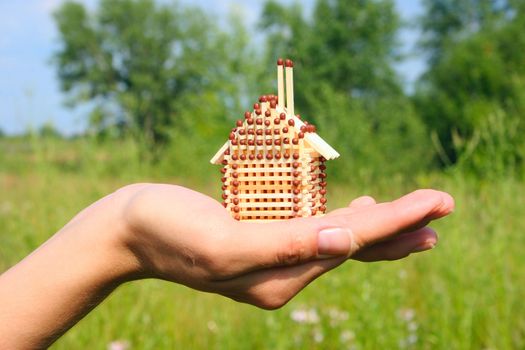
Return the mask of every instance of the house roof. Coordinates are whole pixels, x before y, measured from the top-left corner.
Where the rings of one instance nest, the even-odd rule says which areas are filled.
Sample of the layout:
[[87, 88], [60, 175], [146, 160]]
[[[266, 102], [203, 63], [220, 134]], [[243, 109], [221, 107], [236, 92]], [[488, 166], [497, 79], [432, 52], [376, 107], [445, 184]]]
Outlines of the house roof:
[[[285, 128], [285, 122], [288, 131], [282, 142], [286, 144], [291, 141], [289, 136], [292, 136], [289, 129], [292, 128], [293, 132], [293, 144], [297, 145], [300, 139], [304, 139], [314, 150], [327, 160], [336, 158], [340, 155], [315, 132], [315, 127], [304, 122], [294, 113], [293, 82], [293, 63], [290, 59], [284, 60], [280, 58], [277, 62], [277, 80], [278, 96], [271, 95], [265, 96], [261, 96], [258, 103], [254, 104], [254, 112], [245, 112], [245, 120], [238, 120], [236, 126], [230, 134], [229, 140], [221, 147], [211, 160], [211, 163], [216, 164], [222, 162], [224, 153], [229, 147], [230, 143], [235, 142], [241, 144], [247, 142], [254, 146], [254, 141], [248, 137], [251, 131], [255, 138], [259, 137], [258, 141], [258, 145], [262, 145], [262, 138], [271, 145], [281, 145], [281, 140], [270, 140], [266, 139], [266, 135], [277, 135], [280, 128]], [[258, 133], [263, 128], [265, 134], [254, 134], [256, 128]], [[273, 129], [274, 133], [267, 134], [268, 129]], [[267, 154], [271, 157], [271, 153]]]
[[[340, 154], [334, 149], [314, 131], [304, 133], [304, 140], [317, 152], [327, 160], [338, 158]], [[293, 125], [288, 127], [293, 128], [296, 133], [300, 133], [301, 127], [308, 125], [302, 120], [294, 115], [290, 115], [284, 107], [277, 105], [275, 109], [278, 115], [282, 113], [286, 115], [284, 122], [289, 120], [293, 120]], [[230, 141], [228, 139], [212, 158], [210, 161], [213, 164], [220, 164], [223, 158], [224, 153], [229, 147]], [[247, 127], [247, 121], [244, 119], [242, 126]], [[234, 131], [235, 138], [239, 139], [239, 134]], [[254, 113], [250, 114], [254, 116]]]

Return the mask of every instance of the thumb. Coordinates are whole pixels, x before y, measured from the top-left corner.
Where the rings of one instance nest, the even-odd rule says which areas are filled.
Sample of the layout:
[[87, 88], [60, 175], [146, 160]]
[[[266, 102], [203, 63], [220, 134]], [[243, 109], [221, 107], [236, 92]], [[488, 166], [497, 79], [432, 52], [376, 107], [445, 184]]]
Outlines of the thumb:
[[346, 227], [337, 227], [330, 225], [329, 221], [317, 218], [298, 218], [279, 222], [265, 223], [239, 223], [240, 232], [234, 235], [234, 250], [239, 256], [239, 260], [243, 260], [252, 264], [251, 268], [293, 265], [300, 264], [314, 259], [339, 256], [349, 256], [354, 247], [354, 240], [352, 232]]

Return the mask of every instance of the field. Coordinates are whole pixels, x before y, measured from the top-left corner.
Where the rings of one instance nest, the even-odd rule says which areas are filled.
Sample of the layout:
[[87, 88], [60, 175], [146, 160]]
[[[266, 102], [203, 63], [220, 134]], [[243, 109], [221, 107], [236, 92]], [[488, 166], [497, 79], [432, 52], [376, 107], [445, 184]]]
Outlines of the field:
[[[431, 174], [414, 178], [388, 178], [373, 184], [350, 180], [346, 183], [330, 183], [329, 205], [332, 209], [344, 205], [355, 196], [368, 193], [381, 200], [387, 200], [418, 187], [434, 187], [450, 192], [456, 199], [457, 210], [449, 217], [432, 225], [440, 234], [440, 242], [433, 251], [410, 257], [402, 261], [367, 264], [351, 261], [313, 283], [282, 309], [270, 312], [239, 304], [219, 296], [196, 292], [182, 286], [154, 280], [138, 281], [122, 286], [54, 345], [52, 349], [102, 349], [127, 343], [129, 349], [371, 349], [525, 349], [525, 271], [525, 185], [512, 179], [484, 181], [470, 179], [457, 172], [446, 174]], [[184, 184], [218, 198], [218, 174], [212, 166], [207, 167], [207, 158], [200, 159], [207, 174], [190, 180], [174, 166], [171, 173], [136, 161], [137, 150], [124, 141], [97, 147], [81, 140], [43, 142], [24, 138], [23, 140], [0, 140], [0, 272], [29, 253], [64, 225], [75, 213], [95, 200], [125, 184], [137, 181], [155, 181]]]

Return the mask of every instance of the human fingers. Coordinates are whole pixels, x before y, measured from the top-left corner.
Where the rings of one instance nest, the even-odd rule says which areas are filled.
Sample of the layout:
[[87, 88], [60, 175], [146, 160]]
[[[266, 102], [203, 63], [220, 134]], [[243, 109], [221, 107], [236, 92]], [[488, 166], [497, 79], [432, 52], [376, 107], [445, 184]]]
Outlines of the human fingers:
[[376, 204], [375, 198], [368, 196], [361, 196], [351, 201], [346, 208], [339, 208], [329, 212], [326, 216], [346, 215], [350, 214], [372, 205]]
[[396, 260], [401, 259], [413, 253], [419, 252], [431, 249], [437, 244], [438, 237], [435, 231], [428, 227], [425, 227], [413, 232], [410, 232], [399, 235], [387, 241], [377, 243], [371, 246], [365, 248], [350, 257], [352, 259], [367, 262], [386, 260]]
[[325, 222], [316, 218], [300, 218], [264, 224], [238, 223], [237, 229], [228, 238], [230, 247], [228, 256], [229, 266], [236, 266], [239, 271], [249, 272], [253, 270], [278, 266], [288, 266], [300, 264], [316, 258], [324, 258], [336, 256], [348, 256], [353, 243], [352, 233], [347, 228], [327, 227]]
[[454, 209], [454, 200], [450, 195], [444, 192], [433, 190], [417, 190], [398, 199], [392, 202], [376, 204], [354, 213], [349, 212], [348, 215], [340, 215], [330, 218], [333, 224], [342, 227], [349, 227], [353, 233], [356, 243], [360, 248], [382, 241], [409, 229], [449, 214]]
[[360, 208], [365, 207], [376, 204], [376, 202], [374, 198], [370, 196], [361, 196], [351, 201], [348, 207], [351, 208]]
[[239, 223], [236, 232], [229, 236], [227, 245], [229, 249], [221, 269], [228, 269], [226, 277], [231, 278], [255, 270], [278, 266], [295, 265], [316, 259], [337, 256], [350, 256], [365, 247], [396, 235], [407, 228], [447, 214], [453, 207], [453, 200], [447, 193], [431, 190], [420, 190], [407, 195], [393, 202], [371, 205], [353, 213], [349, 207], [334, 216], [328, 215], [322, 218], [304, 218], [264, 224]]

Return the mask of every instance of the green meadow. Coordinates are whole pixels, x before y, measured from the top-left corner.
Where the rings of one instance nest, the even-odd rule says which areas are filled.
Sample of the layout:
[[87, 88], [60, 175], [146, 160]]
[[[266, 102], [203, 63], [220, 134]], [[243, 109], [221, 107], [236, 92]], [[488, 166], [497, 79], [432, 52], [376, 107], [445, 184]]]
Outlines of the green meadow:
[[[419, 187], [431, 187], [448, 191], [455, 197], [457, 208], [451, 216], [431, 225], [440, 233], [440, 242], [433, 251], [413, 255], [401, 261], [367, 264], [351, 261], [312, 283], [287, 305], [276, 311], [265, 311], [218, 296], [194, 291], [182, 286], [155, 280], [136, 281], [122, 286], [54, 345], [51, 349], [99, 349], [123, 347], [129, 349], [417, 349], [519, 349], [525, 347], [525, 308], [524, 303], [525, 267], [525, 187], [522, 182], [511, 180], [485, 181], [470, 179], [457, 172], [445, 174], [429, 174], [415, 178], [384, 178], [371, 183], [348, 180], [329, 183], [329, 209], [342, 206], [358, 195], [369, 194], [380, 200], [387, 200]], [[44, 140], [35, 138], [1, 139], [0, 172], [0, 270], [4, 270], [24, 257], [56, 232], [77, 212], [102, 196], [128, 183], [146, 181], [182, 184], [219, 198], [219, 172], [205, 157], [196, 160], [207, 171], [191, 178], [179, 175], [176, 166], [170, 172], [138, 161], [136, 149], [132, 141], [118, 141], [95, 145], [84, 140]]]
[[[34, 115], [9, 115], [19, 127], [23, 120], [30, 121], [22, 135], [0, 130], [0, 273], [42, 244], [83, 208], [119, 187], [136, 182], [162, 182], [187, 186], [218, 199], [220, 195], [220, 169], [208, 163], [236, 124], [263, 94], [276, 94], [275, 70], [277, 58], [293, 59], [295, 112], [316, 126], [319, 134], [342, 155], [328, 164], [328, 209], [346, 206], [353, 198], [366, 194], [385, 202], [418, 188], [434, 188], [450, 192], [456, 200], [455, 213], [430, 225], [441, 235], [436, 249], [393, 262], [362, 263], [351, 261], [313, 282], [287, 305], [277, 311], [267, 311], [158, 280], [137, 281], [122, 286], [53, 345], [51, 349], [414, 349], [525, 349], [525, 2], [516, 0], [422, 0], [413, 2], [389, 0], [350, 1], [338, 0], [234, 2], [251, 5], [232, 7], [230, 15], [212, 12], [225, 2], [192, 2], [215, 5], [195, 8], [190, 1], [98, 0], [88, 7], [84, 2], [62, 1], [52, 14], [57, 33], [48, 57], [67, 106], [84, 109], [81, 131], [74, 135], [60, 119], [42, 125]], [[30, 101], [6, 100], [1, 106], [17, 106]], [[39, 115], [54, 115], [57, 111], [38, 110]]]

